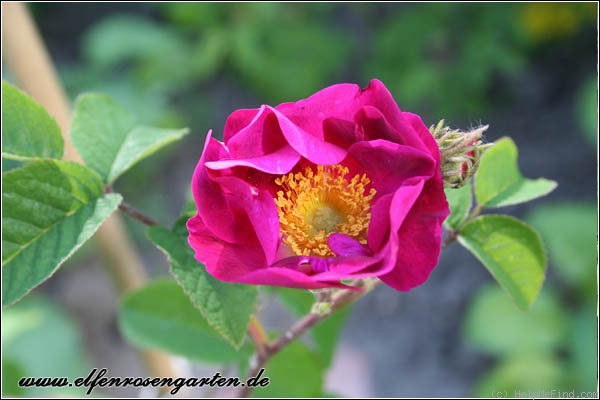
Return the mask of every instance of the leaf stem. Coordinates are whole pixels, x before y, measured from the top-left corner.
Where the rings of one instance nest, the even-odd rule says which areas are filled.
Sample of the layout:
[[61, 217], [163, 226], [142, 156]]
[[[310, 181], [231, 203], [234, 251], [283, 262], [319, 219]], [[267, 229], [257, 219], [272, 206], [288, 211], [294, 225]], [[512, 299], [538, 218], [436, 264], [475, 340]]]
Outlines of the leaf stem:
[[469, 215], [460, 225], [457, 229], [450, 229], [446, 231], [446, 235], [442, 243], [442, 250], [447, 248], [451, 244], [457, 240], [461, 230], [463, 226], [475, 218], [480, 214], [483, 209], [482, 205], [477, 204], [473, 209]]
[[151, 226], [158, 225], [158, 222], [152, 218], [146, 215], [129, 204], [123, 201], [119, 206], [119, 209], [130, 217], [139, 221], [146, 225]]
[[[331, 299], [331, 312], [325, 313], [319, 313], [312, 311], [297, 321], [281, 336], [269, 343], [266, 343], [263, 354], [258, 348], [252, 360], [251, 367], [248, 372], [247, 379], [256, 376], [259, 372], [273, 356], [282, 350], [291, 342], [299, 337], [316, 324], [330, 316], [332, 312], [342, 309], [365, 295], [375, 288], [382, 281], [378, 280], [365, 280], [357, 280], [353, 289], [343, 289], [335, 293]], [[248, 397], [253, 390], [253, 386], [245, 385], [239, 393], [239, 397]], [[252, 328], [252, 319], [250, 326]]]

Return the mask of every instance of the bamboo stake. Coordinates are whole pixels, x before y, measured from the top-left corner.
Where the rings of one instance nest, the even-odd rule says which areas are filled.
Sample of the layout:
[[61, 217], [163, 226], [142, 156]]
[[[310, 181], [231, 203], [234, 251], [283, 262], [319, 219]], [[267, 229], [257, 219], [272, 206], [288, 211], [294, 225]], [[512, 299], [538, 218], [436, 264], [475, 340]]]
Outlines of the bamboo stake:
[[[5, 59], [20, 88], [24, 90], [46, 109], [56, 120], [62, 132], [65, 144], [64, 159], [82, 163], [81, 159], [72, 145], [68, 134], [71, 117], [70, 104], [32, 18], [26, 6], [21, 3], [6, 3], [2, 2], [2, 26], [3, 48]], [[114, 214], [100, 227], [94, 238], [96, 241], [119, 294], [123, 294], [144, 284], [148, 280], [140, 258], [124, 228], [120, 215]], [[165, 353], [141, 349], [141, 354], [149, 373], [156, 377], [175, 377], [171, 360]]]

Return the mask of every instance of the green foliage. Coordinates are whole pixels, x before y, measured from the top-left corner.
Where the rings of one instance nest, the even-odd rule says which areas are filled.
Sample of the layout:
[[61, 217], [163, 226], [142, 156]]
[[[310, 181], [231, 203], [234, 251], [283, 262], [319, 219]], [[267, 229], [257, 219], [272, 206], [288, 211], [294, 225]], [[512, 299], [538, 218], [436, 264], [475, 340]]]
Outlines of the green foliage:
[[206, 322], [203, 317], [190, 301], [181, 288], [176, 282], [169, 280], [157, 280], [127, 295], [122, 301], [119, 308], [119, 327], [129, 341], [141, 347], [157, 348], [198, 361], [220, 363], [230, 362], [247, 358], [247, 352], [237, 350], [219, 336]]
[[99, 94], [86, 94], [79, 97], [75, 105], [75, 111], [71, 128], [71, 137], [74, 145], [86, 164], [100, 175], [105, 183], [111, 183], [138, 161], [150, 155], [159, 149], [179, 139], [187, 134], [187, 130], [161, 129], [136, 125], [134, 117], [115, 103], [107, 96]]
[[468, 184], [457, 189], [447, 188], [445, 191], [446, 197], [449, 204], [449, 208], [451, 213], [444, 222], [444, 224], [447, 228], [454, 229], [458, 229], [468, 216], [471, 207], [472, 199], [472, 186]]
[[209, 325], [215, 329], [221, 336], [237, 348], [241, 346], [245, 337], [250, 318], [253, 313], [257, 295], [257, 288], [249, 285], [231, 284], [217, 280], [207, 272], [202, 264], [195, 260], [193, 251], [188, 244], [185, 236], [181, 236], [163, 227], [156, 226], [148, 228], [148, 237], [167, 255], [172, 266], [172, 271], [177, 281], [194, 304], [206, 319]]
[[524, 223], [511, 217], [499, 215], [487, 215], [476, 218], [463, 226], [458, 238], [459, 242], [476, 256], [486, 267], [498, 282], [509, 294], [517, 306], [523, 309], [529, 308], [538, 294], [540, 290], [545, 277], [546, 259], [543, 245], [539, 236], [533, 229]]
[[584, 292], [592, 297], [596, 296], [597, 239], [598, 225], [598, 212], [595, 205], [583, 203], [558, 203], [537, 207], [527, 218], [530, 224], [538, 230], [548, 247], [549, 255], [557, 272], [564, 281], [572, 287]]
[[486, 94], [493, 77], [498, 74], [510, 76], [518, 72], [523, 64], [522, 46], [514, 26], [515, 6], [508, 4], [470, 4], [436, 3], [399, 7], [383, 18], [376, 20], [372, 50], [363, 68], [363, 75], [368, 78], [377, 77], [385, 82], [389, 89], [409, 108], [427, 107], [435, 111], [437, 119], [457, 114], [479, 116], [489, 103], [489, 98]]
[[246, 84], [265, 96], [272, 102], [278, 102], [306, 97], [326, 85], [330, 76], [341, 67], [348, 54], [349, 44], [345, 36], [323, 26], [306, 21], [301, 24], [294, 20], [289, 21], [278, 19], [269, 19], [267, 24], [242, 26], [235, 32], [232, 56], [233, 65], [244, 79]]
[[94, 233], [102, 223], [117, 207], [121, 200], [121, 196], [117, 194], [102, 195], [102, 183], [97, 175], [82, 165], [69, 162], [48, 160], [30, 164], [3, 174], [2, 243], [3, 252], [2, 269], [3, 274], [2, 287], [2, 304], [7, 305], [16, 301], [46, 279]]
[[160, 86], [167, 89], [180, 88], [191, 78], [191, 49], [189, 45], [179, 33], [166, 26], [138, 16], [125, 14], [112, 16], [102, 20], [91, 29], [84, 37], [84, 48], [87, 61], [92, 65], [100, 70], [109, 71], [127, 62], [133, 62], [134, 66], [135, 77], [141, 82], [149, 85]]
[[[553, 390], [562, 392], [566, 391], [567, 387], [561, 373], [564, 367], [554, 356], [540, 355], [523, 357], [519, 356], [503, 361], [497, 366], [476, 385], [473, 396], [476, 397], [520, 397], [518, 392], [524, 392], [523, 396], [540, 397], [546, 397], [546, 395], [540, 393], [540, 391], [545, 391], [549, 392]], [[537, 396], [533, 395], [533, 391], [539, 394]], [[552, 397], [557, 397], [556, 391]]]
[[597, 110], [598, 106], [598, 83], [597, 76], [591, 76], [584, 84], [580, 90], [579, 97], [576, 110], [579, 121], [586, 139], [588, 143], [595, 147], [596, 146], [598, 130], [598, 114]]
[[285, 397], [289, 398], [300, 397], [322, 397], [323, 374], [324, 370], [317, 354], [298, 341], [293, 342], [273, 357], [269, 363], [263, 376], [268, 377], [270, 382], [269, 386], [263, 388], [257, 387], [252, 393], [252, 397], [261, 398]]
[[21, 396], [21, 397], [25, 395], [25, 389], [18, 385], [19, 380], [27, 374], [17, 363], [12, 360], [2, 357], [2, 396]]
[[567, 339], [567, 317], [558, 297], [554, 292], [547, 290], [542, 292], [539, 297], [528, 312], [517, 309], [514, 305], [497, 286], [488, 286], [479, 291], [473, 299], [466, 316], [464, 329], [466, 336], [475, 347], [488, 353], [500, 356], [510, 356], [523, 355], [527, 353], [547, 353], [551, 354]]
[[571, 385], [582, 391], [594, 391], [597, 389], [598, 357], [598, 326], [597, 313], [595, 307], [591, 306], [584, 306], [575, 312], [571, 317], [569, 333], [568, 346], [570, 356], [569, 361], [568, 375], [567, 378]]
[[497, 141], [492, 148], [488, 149], [482, 157], [478, 171], [475, 176], [475, 194], [479, 205], [490, 207], [499, 207], [523, 203], [545, 195], [554, 190], [557, 184], [553, 181], [541, 178], [534, 180], [524, 178], [520, 173], [517, 162], [517, 147], [510, 138], [505, 137]]
[[[3, 359], [10, 360], [12, 367], [17, 368], [20, 375], [13, 375], [18, 371], [12, 370], [12, 380], [2, 380], [3, 394], [9, 394], [4, 389], [14, 387], [21, 377], [67, 377], [71, 379], [85, 375], [89, 370], [89, 365], [84, 350], [83, 342], [78, 329], [76, 325], [68, 315], [48, 298], [32, 295], [5, 311], [2, 316], [2, 339]], [[31, 397], [69, 395], [83, 394], [84, 390], [79, 388], [71, 388], [30, 387], [21, 389], [24, 396]], [[3, 367], [3, 379], [6, 372]]]
[[20, 160], [26, 160], [32, 158], [61, 158], [63, 153], [63, 141], [60, 129], [54, 119], [38, 104], [28, 96], [15, 87], [3, 81], [2, 86], [2, 157]]

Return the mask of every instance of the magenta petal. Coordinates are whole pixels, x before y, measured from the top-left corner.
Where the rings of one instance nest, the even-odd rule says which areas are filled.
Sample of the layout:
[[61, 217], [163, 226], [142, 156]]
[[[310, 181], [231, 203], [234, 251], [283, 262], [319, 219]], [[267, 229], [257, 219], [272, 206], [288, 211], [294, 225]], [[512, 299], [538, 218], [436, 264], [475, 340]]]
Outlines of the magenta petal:
[[419, 116], [415, 114], [408, 112], [403, 112], [402, 114], [405, 119], [409, 122], [415, 131], [419, 136], [429, 151], [439, 163], [440, 157], [441, 159], [440, 152], [438, 145], [433, 136], [424, 124]]
[[385, 117], [380, 110], [370, 106], [364, 106], [356, 115], [355, 121], [362, 129], [366, 139], [371, 140], [382, 139], [419, 149], [427, 152], [427, 148], [423, 143], [408, 120], [405, 119], [401, 113], [397, 116], [395, 124], [392, 125]]
[[438, 262], [441, 246], [441, 228], [439, 219], [433, 217], [414, 214], [410, 214], [405, 220], [398, 234], [397, 266], [389, 273], [380, 277], [386, 284], [400, 291], [408, 291], [413, 287], [424, 283]]
[[401, 145], [384, 140], [373, 140], [355, 143], [349, 150], [349, 156], [357, 165], [356, 170], [365, 173], [371, 181], [379, 196], [392, 192], [400, 186], [408, 179], [422, 178], [427, 179], [434, 175], [436, 163], [429, 153], [409, 146]]
[[228, 243], [214, 236], [206, 227], [200, 217], [196, 216], [187, 221], [187, 226], [189, 233], [188, 241], [190, 245], [195, 251], [195, 256], [197, 260], [205, 265], [207, 270], [210, 274], [223, 281], [234, 282], [238, 281], [249, 272], [255, 269], [263, 267], [267, 264], [262, 247], [255, 245], [244, 245]]
[[211, 132], [208, 133], [203, 154], [195, 170], [192, 181], [192, 190], [195, 201], [198, 208], [198, 215], [202, 216], [204, 222], [217, 237], [228, 242], [249, 243], [256, 239], [247, 230], [239, 228], [239, 226], [244, 217], [239, 215], [238, 210], [229, 203], [228, 197], [210, 177], [207, 170], [204, 165], [209, 160], [228, 158], [230, 157], [222, 143], [217, 141], [211, 137]]
[[336, 253], [339, 256], [352, 256], [357, 255], [366, 256], [370, 255], [370, 251], [364, 246], [355, 239], [345, 234], [339, 233], [332, 233], [328, 238], [328, 244], [332, 251]]
[[260, 109], [240, 109], [233, 112], [227, 119], [225, 124], [223, 137], [225, 144], [235, 135], [241, 130], [246, 127], [256, 118], [259, 113]]
[[[406, 217], [401, 222], [392, 220], [391, 235], [390, 245], [394, 246], [392, 250], [397, 254], [397, 265], [390, 273], [381, 277], [384, 282], [397, 290], [406, 291], [415, 286], [423, 284], [437, 264], [441, 247], [441, 238], [442, 230], [441, 225], [449, 212], [447, 202], [444, 196], [441, 196], [443, 189], [440, 182], [432, 179], [425, 184], [421, 195]], [[397, 199], [391, 206], [402, 203], [403, 199]]]
[[270, 193], [264, 190], [259, 190], [237, 177], [230, 176], [226, 177], [215, 178], [215, 181], [219, 183], [222, 190], [232, 196], [231, 201], [244, 210], [264, 251], [267, 263], [272, 263], [276, 256], [279, 243], [279, 220], [277, 208]]
[[285, 174], [291, 171], [301, 158], [299, 154], [289, 146], [287, 145], [276, 151], [261, 157], [241, 159], [234, 159], [206, 162], [206, 167], [212, 170], [221, 170], [239, 166], [249, 167], [270, 174]]
[[278, 121], [282, 132], [290, 146], [306, 159], [318, 165], [331, 165], [340, 163], [345, 158], [346, 154], [345, 150], [333, 144], [327, 142], [322, 138], [317, 137], [310, 133], [305, 131], [297, 125], [293, 123], [284, 115], [275, 109], [267, 107], [273, 111]]
[[338, 282], [317, 281], [310, 276], [290, 268], [267, 267], [266, 268], [254, 270], [243, 277], [240, 282], [249, 284], [282, 286], [286, 287], [306, 289], [333, 288], [346, 288], [348, 286]]
[[[372, 219], [369, 227], [368, 236], [369, 245], [372, 250], [381, 254], [386, 265], [395, 265], [397, 258], [398, 238], [397, 233], [400, 227], [421, 193], [424, 183], [422, 180], [408, 182], [397, 190], [393, 196], [386, 196], [376, 203], [372, 211]], [[386, 243], [385, 238], [381, 236], [382, 231], [389, 235]], [[381, 202], [381, 206], [377, 205]]]
[[329, 259], [329, 270], [320, 274], [314, 275], [314, 278], [320, 281], [328, 281], [350, 279], [354, 279], [377, 276], [385, 274], [389, 272], [393, 266], [386, 266], [379, 257], [365, 256], [349, 256], [347, 257], [333, 257]]

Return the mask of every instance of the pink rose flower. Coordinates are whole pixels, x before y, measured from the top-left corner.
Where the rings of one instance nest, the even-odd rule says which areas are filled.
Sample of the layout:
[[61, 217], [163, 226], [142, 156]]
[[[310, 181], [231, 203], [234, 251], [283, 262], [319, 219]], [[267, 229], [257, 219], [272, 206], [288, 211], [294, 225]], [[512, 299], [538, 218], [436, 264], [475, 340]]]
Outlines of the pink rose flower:
[[199, 213], [188, 221], [189, 243], [209, 273], [220, 280], [250, 284], [283, 286], [308, 289], [347, 287], [340, 281], [375, 276], [397, 290], [406, 291], [424, 282], [437, 264], [441, 247], [441, 224], [449, 213], [440, 170], [440, 153], [436, 142], [418, 115], [401, 111], [384, 85], [374, 79], [364, 91], [354, 84], [339, 84], [324, 89], [306, 99], [273, 107], [264, 105], [257, 109], [236, 110], [226, 121], [223, 143], [214, 139], [209, 131], [203, 153], [193, 176], [192, 189]]

